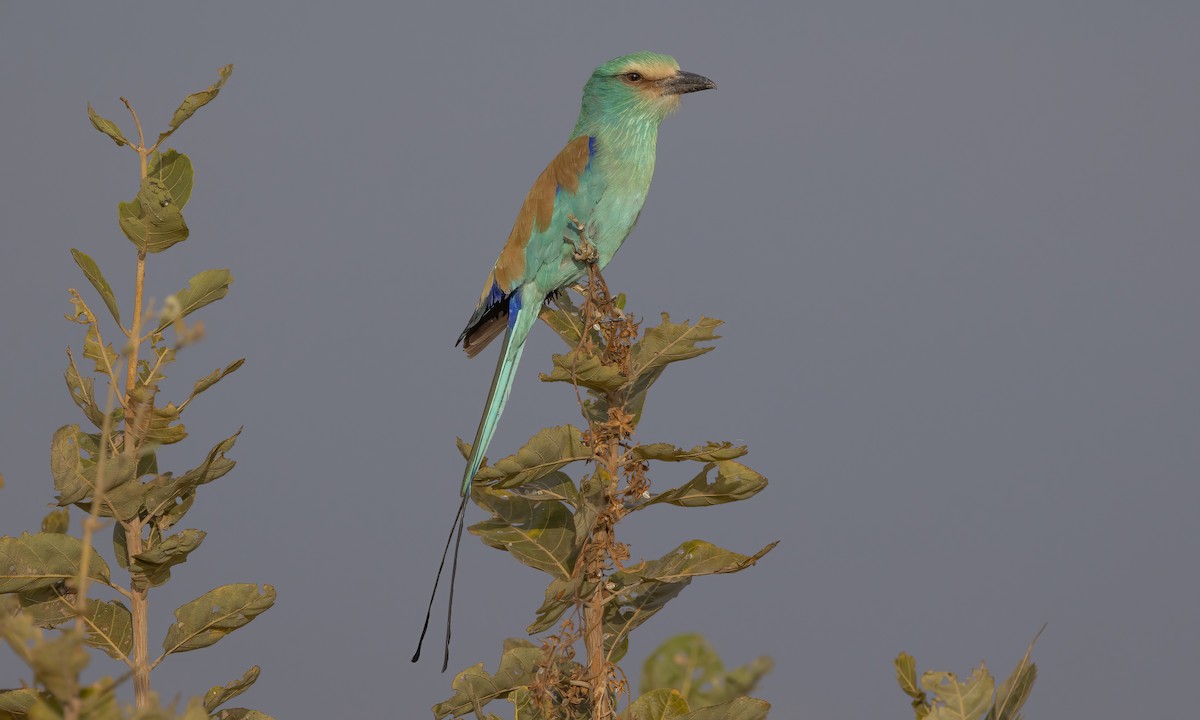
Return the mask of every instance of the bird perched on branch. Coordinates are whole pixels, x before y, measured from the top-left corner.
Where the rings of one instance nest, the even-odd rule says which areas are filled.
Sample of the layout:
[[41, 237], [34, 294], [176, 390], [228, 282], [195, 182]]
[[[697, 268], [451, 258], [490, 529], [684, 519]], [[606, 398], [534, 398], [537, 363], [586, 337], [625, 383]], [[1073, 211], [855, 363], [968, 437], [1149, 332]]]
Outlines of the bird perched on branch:
[[[487, 278], [477, 306], [458, 341], [472, 358], [503, 333], [498, 362], [461, 484], [462, 501], [447, 543], [447, 550], [457, 528], [460, 541], [466, 504], [472, 482], [503, 413], [526, 339], [547, 297], [573, 284], [586, 275], [589, 261], [603, 268], [616, 253], [635, 224], [646, 197], [654, 170], [658, 129], [664, 118], [679, 107], [681, 95], [717, 87], [709, 78], [681, 70], [672, 57], [647, 51], [617, 58], [598, 66], [584, 86], [580, 114], [569, 140], [539, 176], [528, 193], [501, 253]], [[449, 596], [452, 605], [458, 547], [456, 543]], [[445, 663], [446, 670], [450, 631], [448, 618]], [[444, 551], [438, 573], [439, 580], [446, 556]], [[430, 618], [427, 612], [422, 641]], [[420, 641], [413, 662], [420, 657]]]

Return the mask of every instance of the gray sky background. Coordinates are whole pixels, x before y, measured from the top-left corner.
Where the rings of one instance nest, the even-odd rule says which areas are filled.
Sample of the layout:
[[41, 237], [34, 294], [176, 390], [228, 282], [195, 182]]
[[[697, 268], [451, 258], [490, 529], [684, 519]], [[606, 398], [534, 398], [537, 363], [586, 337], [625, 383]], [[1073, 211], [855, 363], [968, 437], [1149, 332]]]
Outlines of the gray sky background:
[[[778, 718], [909, 717], [890, 662], [903, 649], [924, 668], [964, 671], [984, 658], [1003, 677], [1044, 622], [1050, 623], [1034, 653], [1041, 670], [1028, 717], [1185, 716], [1199, 669], [1200, 353], [1197, 215], [1200, 210], [1200, 5], [1193, 2], [653, 3], [318, 6], [311, 3], [82, 6], [6, 3], [0, 10], [0, 456], [0, 533], [34, 530], [52, 495], [47, 452], [55, 428], [80, 419], [63, 386], [64, 346], [82, 347], [82, 332], [62, 319], [70, 286], [92, 293], [67, 252], [74, 245], [96, 258], [128, 307], [134, 261], [116, 222], [116, 203], [136, 193], [136, 159], [88, 126], [84, 104], [127, 126], [119, 95], [128, 97], [155, 132], [185, 95], [211, 84], [220, 64], [237, 64], [226, 90], [172, 138], [196, 165], [196, 187], [186, 213], [192, 239], [149, 262], [147, 294], [161, 299], [205, 267], [230, 267], [236, 279], [228, 299], [201, 312], [210, 336], [173, 368], [169, 392], [242, 355], [248, 364], [193, 405], [189, 440], [165, 453], [163, 466], [185, 470], [242, 423], [236, 472], [202, 492], [185, 525], [209, 531], [204, 545], [152, 599], [157, 644], [176, 606], [223, 582], [269, 581], [280, 591], [277, 607], [212, 649], [175, 657], [154, 674], [162, 693], [199, 693], [260, 663], [264, 675], [242, 702], [281, 718], [419, 716], [450, 693], [434, 640], [427, 663], [408, 663], [462, 471], [453, 437], [473, 433], [493, 369], [494, 349], [472, 363], [453, 346], [529, 185], [569, 135], [583, 82], [597, 63], [637, 49], [663, 51], [721, 86], [688, 98], [661, 131], [656, 179], [640, 223], [605, 275], [645, 318], [715, 316], [728, 322], [716, 352], [670, 370], [656, 388], [639, 435], [645, 441], [744, 440], [771, 487], [752, 501], [705, 511], [661, 510], [626, 522], [635, 557], [654, 557], [695, 536], [744, 552], [783, 541], [756, 569], [698, 581], [635, 635], [626, 668], [635, 677], [648, 650], [675, 632], [703, 630], [730, 664], [770, 653], [778, 665], [760, 689]], [[470, 539], [464, 542], [451, 670], [499, 659], [502, 638], [521, 635], [542, 597], [541, 575]], [[491, 456], [512, 452], [535, 429], [577, 418], [570, 388], [536, 382], [560, 341], [537, 328]], [[14, 683], [18, 663], [0, 651], [0, 686]], [[665, 488], [687, 475], [670, 467], [652, 477]]]

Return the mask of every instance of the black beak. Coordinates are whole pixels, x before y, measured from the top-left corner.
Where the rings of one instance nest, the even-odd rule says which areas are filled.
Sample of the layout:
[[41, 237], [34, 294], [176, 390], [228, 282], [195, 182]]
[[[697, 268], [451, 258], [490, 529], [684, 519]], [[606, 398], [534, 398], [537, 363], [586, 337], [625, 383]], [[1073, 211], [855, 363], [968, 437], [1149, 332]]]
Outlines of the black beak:
[[678, 95], [711, 89], [715, 89], [717, 85], [711, 80], [703, 76], [685, 71], [680, 71], [662, 81], [663, 95]]

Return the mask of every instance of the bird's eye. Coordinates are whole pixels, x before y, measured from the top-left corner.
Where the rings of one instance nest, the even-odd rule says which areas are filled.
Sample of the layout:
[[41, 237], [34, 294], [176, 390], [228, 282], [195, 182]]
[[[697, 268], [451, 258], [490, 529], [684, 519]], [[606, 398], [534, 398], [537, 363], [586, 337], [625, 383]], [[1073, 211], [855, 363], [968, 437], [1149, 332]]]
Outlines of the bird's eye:
[[631, 82], [639, 82], [642, 78], [641, 74], [634, 72], [630, 72], [625, 74], [625, 79]]

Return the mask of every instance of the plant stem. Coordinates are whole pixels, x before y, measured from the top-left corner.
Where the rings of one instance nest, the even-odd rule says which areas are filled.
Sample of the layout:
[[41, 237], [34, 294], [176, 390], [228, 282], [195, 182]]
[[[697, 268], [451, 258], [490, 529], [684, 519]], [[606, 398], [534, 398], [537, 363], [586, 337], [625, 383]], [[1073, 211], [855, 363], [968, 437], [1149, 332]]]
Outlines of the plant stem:
[[[125, 390], [127, 410], [124, 431], [124, 449], [137, 464], [137, 447], [136, 427], [144, 411], [136, 406], [133, 395], [136, 386], [142, 314], [146, 253], [143, 246], [137, 253], [133, 315], [130, 333], [131, 340]], [[135, 704], [139, 709], [148, 706], [150, 688], [150, 665], [148, 655], [148, 583], [131, 570], [130, 598], [133, 635], [133, 677]], [[128, 555], [132, 567], [134, 557], [142, 552], [142, 520], [136, 516], [124, 523]], [[134, 119], [139, 135], [138, 153], [141, 179], [146, 178], [148, 151], [144, 145], [141, 125], [131, 105], [122, 98]]]

